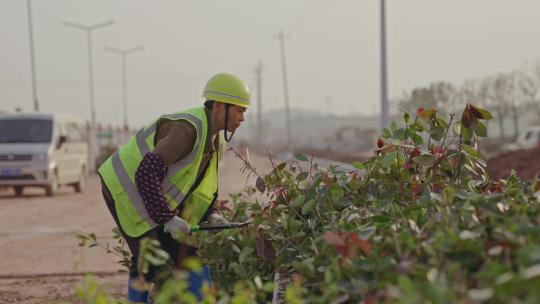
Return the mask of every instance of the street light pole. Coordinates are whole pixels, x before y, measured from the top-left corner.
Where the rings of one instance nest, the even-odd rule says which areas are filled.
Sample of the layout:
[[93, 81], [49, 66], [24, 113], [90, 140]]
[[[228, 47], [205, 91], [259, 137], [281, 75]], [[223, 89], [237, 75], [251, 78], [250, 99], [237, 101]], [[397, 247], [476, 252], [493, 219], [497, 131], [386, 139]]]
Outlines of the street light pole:
[[262, 121], [262, 70], [263, 66], [261, 61], [260, 60], [255, 70], [256, 74], [257, 82], [257, 144], [261, 147], [263, 146], [263, 142]]
[[122, 94], [123, 116], [123, 120], [124, 128], [128, 127], [127, 92], [127, 70], [126, 59], [127, 55], [143, 50], [144, 46], [140, 45], [129, 49], [120, 49], [109, 47], [105, 47], [105, 51], [116, 53], [121, 55], [122, 63]]
[[35, 112], [39, 112], [39, 104], [38, 102], [37, 91], [35, 62], [34, 47], [33, 28], [32, 15], [31, 0], [27, 0], [27, 10], [28, 20], [29, 38], [31, 69], [32, 89], [33, 103]]
[[381, 87], [381, 129], [388, 127], [389, 123], [389, 110], [387, 92], [387, 73], [386, 50], [386, 23], [385, 4], [385, 0], [381, 0], [380, 5], [380, 10], [381, 16], [380, 20], [381, 24], [380, 26], [381, 32]]
[[64, 26], [86, 31], [87, 35], [88, 57], [89, 83], [90, 104], [91, 118], [91, 123], [95, 128], [96, 122], [96, 118], [94, 98], [94, 88], [93, 65], [92, 42], [92, 31], [98, 29], [115, 24], [113, 20], [108, 21], [104, 22], [90, 26], [86, 26], [71, 22], [63, 22]]
[[293, 148], [291, 124], [290, 114], [289, 99], [288, 83], [286, 62], [285, 53], [285, 35], [282, 30], [280, 30], [277, 37], [280, 43], [280, 49], [282, 68], [282, 73], [284, 93], [285, 105], [286, 122], [287, 134], [287, 145], [288, 151], [292, 153]]

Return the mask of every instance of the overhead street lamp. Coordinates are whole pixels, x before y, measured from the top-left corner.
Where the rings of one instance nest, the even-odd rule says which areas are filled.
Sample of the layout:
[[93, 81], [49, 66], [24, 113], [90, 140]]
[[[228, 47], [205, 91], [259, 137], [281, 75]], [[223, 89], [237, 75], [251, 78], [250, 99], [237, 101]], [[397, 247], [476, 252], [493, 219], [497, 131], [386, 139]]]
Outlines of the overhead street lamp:
[[71, 22], [63, 22], [64, 26], [86, 31], [87, 35], [88, 58], [89, 80], [90, 99], [91, 121], [92, 126], [96, 126], [96, 118], [94, 98], [94, 90], [93, 67], [92, 44], [92, 31], [98, 29], [113, 25], [115, 21], [110, 20], [104, 22], [89, 26], [87, 26]]
[[103, 50], [121, 55], [122, 63], [122, 94], [123, 116], [123, 123], [125, 128], [129, 127], [128, 126], [128, 122], [127, 101], [127, 89], [126, 84], [127, 72], [126, 59], [127, 55], [143, 50], [144, 46], [140, 45], [129, 49], [119, 49], [111, 47], [106, 46]]

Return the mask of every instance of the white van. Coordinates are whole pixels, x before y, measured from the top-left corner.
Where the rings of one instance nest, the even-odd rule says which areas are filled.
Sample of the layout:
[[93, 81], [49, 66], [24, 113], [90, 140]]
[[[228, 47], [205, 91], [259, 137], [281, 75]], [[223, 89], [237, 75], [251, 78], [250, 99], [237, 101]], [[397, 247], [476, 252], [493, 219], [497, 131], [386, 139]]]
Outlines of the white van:
[[0, 114], [0, 186], [14, 186], [16, 196], [22, 195], [25, 186], [35, 186], [45, 188], [47, 196], [53, 196], [60, 185], [72, 185], [77, 193], [83, 190], [88, 173], [88, 149], [86, 137], [86, 128], [83, 120], [75, 116], [67, 115], [34, 113], [30, 114], [16, 113], [14, 114]]
[[531, 149], [536, 147], [540, 148], [540, 126], [530, 126], [522, 132], [515, 142], [510, 143], [503, 146], [503, 151], [507, 152], [510, 151], [525, 149]]

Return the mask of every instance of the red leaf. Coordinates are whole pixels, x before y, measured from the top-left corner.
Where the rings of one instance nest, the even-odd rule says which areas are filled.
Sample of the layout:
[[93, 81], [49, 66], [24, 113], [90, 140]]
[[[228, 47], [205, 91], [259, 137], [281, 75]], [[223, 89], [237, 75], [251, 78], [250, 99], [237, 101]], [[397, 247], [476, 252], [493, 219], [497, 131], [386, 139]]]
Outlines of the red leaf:
[[340, 234], [333, 232], [325, 232], [323, 236], [324, 240], [329, 244], [335, 246], [344, 246], [345, 244], [344, 240], [341, 238]]
[[421, 107], [417, 109], [417, 115], [419, 116], [424, 112], [424, 108], [422, 107]]
[[469, 128], [472, 126], [474, 119], [470, 112], [470, 104], [467, 104], [462, 114], [461, 122], [464, 127]]
[[437, 145], [435, 146], [433, 146], [432, 151], [433, 154], [436, 154], [443, 153], [443, 148], [441, 146]]
[[417, 196], [421, 194], [422, 190], [422, 188], [421, 184], [413, 184], [411, 187], [411, 191], [413, 194], [413, 195]]
[[468, 104], [469, 109], [469, 113], [470, 113], [472, 117], [478, 118], [482, 119], [483, 117], [482, 113], [474, 106], [470, 104]]
[[417, 113], [418, 116], [428, 118], [435, 114], [437, 111], [434, 109], [430, 109], [426, 110], [421, 111], [423, 112]]
[[379, 149], [383, 147], [385, 143], [384, 140], [379, 138], [377, 142], [377, 146]]
[[353, 244], [355, 248], [360, 248], [366, 256], [370, 256], [371, 245], [368, 240], [363, 240], [359, 238], [357, 233], [355, 232], [350, 232], [348, 236], [348, 238], [349, 242]]

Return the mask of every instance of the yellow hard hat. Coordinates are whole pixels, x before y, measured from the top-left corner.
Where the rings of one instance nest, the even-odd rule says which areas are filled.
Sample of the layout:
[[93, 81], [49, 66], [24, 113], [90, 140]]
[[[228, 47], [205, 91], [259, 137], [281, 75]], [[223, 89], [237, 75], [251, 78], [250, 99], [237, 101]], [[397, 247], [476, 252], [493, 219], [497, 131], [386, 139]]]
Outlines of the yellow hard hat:
[[246, 84], [239, 78], [233, 75], [225, 73], [221, 73], [213, 76], [207, 83], [202, 96], [207, 100], [211, 100], [235, 105], [246, 108], [250, 107], [250, 102], [251, 98], [249, 90]]

